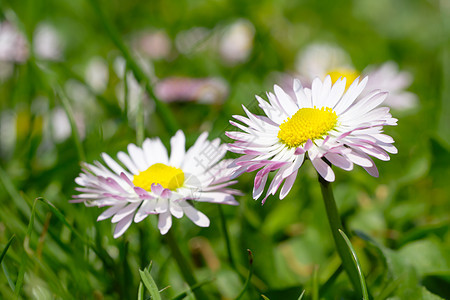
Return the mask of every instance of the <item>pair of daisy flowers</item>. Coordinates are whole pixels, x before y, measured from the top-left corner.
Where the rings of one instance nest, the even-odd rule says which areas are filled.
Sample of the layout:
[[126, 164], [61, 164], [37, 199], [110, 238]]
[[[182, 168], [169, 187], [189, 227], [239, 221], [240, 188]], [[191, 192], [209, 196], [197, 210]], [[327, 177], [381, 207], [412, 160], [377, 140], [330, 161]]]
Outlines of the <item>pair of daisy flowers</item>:
[[[209, 227], [210, 220], [194, 207], [195, 201], [234, 205], [238, 204], [235, 198], [241, 192], [231, 188], [240, 174], [258, 170], [254, 180], [253, 198], [258, 200], [263, 194], [270, 172], [276, 172], [263, 199], [263, 204], [269, 195], [275, 195], [281, 186], [280, 199], [284, 198], [292, 188], [299, 170], [307, 157], [322, 178], [330, 182], [336, 179], [331, 165], [347, 170], [352, 170], [355, 164], [361, 166], [372, 176], [379, 176], [371, 156], [383, 160], [389, 160], [389, 153], [397, 153], [396, 148], [392, 145], [394, 141], [390, 136], [383, 134], [383, 125], [396, 125], [397, 120], [390, 115], [388, 107], [379, 107], [388, 94], [378, 90], [363, 93], [367, 82], [367, 77], [362, 80], [357, 79], [346, 89], [346, 78], [340, 78], [333, 85], [329, 75], [322, 81], [317, 78], [312, 83], [311, 88], [303, 88], [299, 80], [294, 81], [294, 98], [275, 84], [274, 93], [267, 93], [268, 102], [257, 96], [257, 101], [266, 116], [254, 115], [243, 106], [246, 116], [233, 116], [239, 122], [229, 121], [241, 131], [226, 132], [227, 136], [236, 141], [230, 144], [221, 144], [219, 138], [208, 142], [206, 133], [201, 134], [193, 146], [185, 151], [185, 136], [180, 130], [170, 139], [171, 151], [170, 156], [159, 138], [145, 140], [141, 148], [133, 144], [128, 145], [128, 153], [118, 152], [117, 157], [123, 166], [103, 152], [102, 157], [106, 165], [96, 161], [92, 164], [84, 164], [83, 172], [76, 179], [78, 195], [74, 196], [73, 202], [82, 202], [89, 206], [109, 207], [98, 217], [98, 221], [112, 218], [111, 223], [116, 223], [114, 238], [121, 236], [133, 222], [139, 222], [153, 214], [159, 215], [158, 227], [162, 235], [167, 233], [172, 224], [172, 216], [179, 218], [185, 215], [200, 227]], [[243, 155], [234, 160], [223, 158], [228, 150]]]

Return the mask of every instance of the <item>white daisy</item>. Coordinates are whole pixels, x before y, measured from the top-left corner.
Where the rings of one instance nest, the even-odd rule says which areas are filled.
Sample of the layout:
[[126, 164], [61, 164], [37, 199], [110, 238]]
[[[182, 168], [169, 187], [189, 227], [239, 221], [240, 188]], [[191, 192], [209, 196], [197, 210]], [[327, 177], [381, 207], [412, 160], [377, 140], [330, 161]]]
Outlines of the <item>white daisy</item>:
[[418, 103], [418, 98], [416, 94], [404, 90], [409, 87], [413, 80], [412, 76], [409, 72], [403, 71], [399, 71], [398, 65], [394, 62], [390, 61], [385, 63], [378, 67], [370, 66], [363, 71], [363, 74], [367, 74], [369, 77], [368, 83], [362, 96], [372, 90], [377, 88], [388, 91], [389, 95], [384, 103], [386, 105], [394, 109], [403, 110], [414, 108]]
[[360, 99], [375, 89], [380, 89], [390, 93], [384, 104], [392, 108], [400, 110], [404, 110], [412, 108], [416, 106], [418, 102], [417, 95], [405, 90], [412, 84], [412, 75], [405, 71], [399, 71], [398, 65], [394, 62], [390, 61], [385, 63], [380, 66], [369, 66], [361, 72], [356, 69], [352, 64], [349, 55], [342, 49], [337, 46], [328, 44], [311, 44], [299, 55], [297, 63], [297, 70], [304, 86], [310, 87], [312, 80], [316, 77], [323, 79], [329, 74], [333, 83], [341, 77], [347, 77], [347, 88], [357, 77], [361, 75], [369, 77], [366, 87], [359, 97]]
[[159, 138], [145, 140], [141, 148], [133, 144], [128, 144], [128, 154], [120, 152], [116, 155], [125, 168], [103, 152], [102, 157], [106, 166], [97, 161], [92, 165], [86, 163], [82, 173], [74, 180], [82, 187], [75, 188], [82, 194], [74, 196], [73, 202], [83, 202], [88, 206], [109, 207], [97, 218], [98, 222], [112, 217], [111, 223], [117, 223], [114, 233], [114, 238], [121, 236], [133, 222], [140, 222], [150, 214], [159, 214], [158, 227], [162, 235], [167, 233], [172, 224], [172, 215], [180, 219], [184, 214], [196, 224], [201, 227], [208, 227], [210, 223], [209, 218], [196, 209], [188, 200], [234, 205], [238, 204], [234, 197], [240, 192], [227, 187], [237, 182], [229, 179], [236, 168], [229, 168], [230, 160], [221, 160], [226, 152], [226, 145], [220, 143], [219, 138], [208, 142], [206, 132], [200, 135], [196, 142], [189, 150], [185, 152], [185, 137], [182, 131], [178, 131], [171, 139], [171, 152], [170, 156]]
[[245, 125], [233, 121], [229, 122], [243, 131], [226, 132], [227, 136], [236, 141], [228, 146], [232, 152], [243, 154], [240, 158], [236, 159], [233, 165], [239, 167], [235, 174], [237, 176], [244, 172], [250, 172], [260, 169], [255, 178], [253, 193], [254, 200], [262, 196], [270, 171], [277, 171], [269, 187], [263, 203], [269, 195], [274, 195], [284, 181], [280, 194], [280, 199], [284, 198], [292, 187], [298, 171], [307, 156], [317, 171], [326, 181], [334, 181], [335, 175], [329, 163], [345, 170], [352, 170], [354, 164], [361, 165], [371, 176], [378, 176], [377, 168], [369, 155], [382, 160], [389, 160], [389, 155], [385, 152], [396, 153], [397, 149], [392, 145], [394, 139], [382, 133], [384, 125], [396, 125], [397, 120], [392, 117], [387, 107], [377, 107], [387, 98], [387, 93], [377, 90], [370, 93], [362, 99], [356, 102], [356, 100], [366, 86], [367, 77], [360, 82], [358, 77], [346, 90], [346, 78], [340, 79], [333, 85], [329, 75], [323, 82], [318, 78], [313, 81], [311, 89], [303, 88], [299, 80], [294, 81], [295, 100], [278, 86], [273, 87], [275, 94], [267, 93], [269, 103], [256, 95], [256, 98], [267, 116], [254, 115], [243, 107], [248, 117], [238, 116], [233, 117]]

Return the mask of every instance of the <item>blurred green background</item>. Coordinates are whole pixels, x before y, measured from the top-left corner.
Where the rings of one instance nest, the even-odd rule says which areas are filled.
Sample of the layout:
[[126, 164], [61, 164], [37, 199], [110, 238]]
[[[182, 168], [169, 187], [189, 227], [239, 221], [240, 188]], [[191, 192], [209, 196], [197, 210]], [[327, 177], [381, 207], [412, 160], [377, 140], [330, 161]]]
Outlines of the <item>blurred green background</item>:
[[[295, 74], [300, 52], [312, 43], [327, 43], [340, 46], [351, 58], [357, 70], [394, 60], [402, 70], [410, 72], [414, 80], [409, 90], [418, 96], [418, 106], [405, 111], [390, 111], [399, 119], [398, 126], [386, 129], [386, 133], [394, 137], [399, 153], [388, 162], [376, 161], [381, 177], [373, 178], [360, 167], [350, 172], [336, 170], [336, 181], [333, 186], [341, 215], [359, 257], [373, 299], [450, 299], [450, 184], [450, 1], [440, 0], [268, 1], [181, 0], [177, 1], [23, 0], [0, 1], [0, 81], [0, 251], [12, 236], [16, 236], [1, 263], [0, 298], [13, 300], [15, 292], [26, 299], [136, 299], [140, 279], [138, 271], [153, 261], [151, 273], [159, 288], [171, 286], [160, 294], [166, 300], [188, 290], [152, 217], [132, 226], [121, 238], [114, 240], [110, 221], [95, 222], [102, 210], [68, 202], [75, 192], [74, 179], [80, 171], [80, 161], [94, 162], [103, 151], [113, 156], [140, 138], [138, 129], [143, 125], [146, 137], [159, 136], [167, 147], [172, 132], [166, 128], [166, 118], [142, 88], [147, 82], [161, 99], [166, 96], [157, 87], [164, 79], [183, 78], [189, 82], [184, 89], [169, 83], [169, 91], [178, 90], [187, 99], [166, 104], [175, 116], [177, 126], [185, 132], [189, 147], [202, 131], [210, 131], [210, 138], [223, 136], [233, 114], [243, 114], [241, 104], [255, 109], [254, 95], [264, 96], [285, 73]], [[199, 281], [212, 280], [202, 287], [214, 299], [234, 299], [242, 289], [249, 269], [246, 248], [253, 251], [254, 274], [244, 299], [261, 299], [261, 293], [272, 299], [297, 299], [303, 289], [307, 299], [357, 299], [345, 274], [338, 271], [339, 259], [335, 252], [314, 168], [306, 161], [290, 194], [283, 201], [271, 196], [264, 206], [250, 197], [254, 174], [243, 174], [237, 187], [246, 194], [238, 199], [239, 207], [223, 207], [235, 260], [235, 267], [229, 264], [217, 206], [203, 203], [197, 206], [212, 220], [210, 228], [198, 228], [187, 219], [175, 220], [173, 230], [184, 254], [190, 258]], [[134, 79], [123, 49], [127, 49], [142, 72], [142, 78]], [[241, 30], [246, 41], [226, 39], [235, 28]], [[43, 201], [34, 201], [39, 196], [55, 206], [57, 211]], [[24, 284], [19, 293], [16, 283], [22, 279]], [[31, 219], [33, 203], [36, 203], [35, 219]], [[79, 130], [70, 128], [71, 117]], [[241, 49], [226, 48], [236, 43]], [[197, 78], [196, 84], [189, 85], [191, 78]]]

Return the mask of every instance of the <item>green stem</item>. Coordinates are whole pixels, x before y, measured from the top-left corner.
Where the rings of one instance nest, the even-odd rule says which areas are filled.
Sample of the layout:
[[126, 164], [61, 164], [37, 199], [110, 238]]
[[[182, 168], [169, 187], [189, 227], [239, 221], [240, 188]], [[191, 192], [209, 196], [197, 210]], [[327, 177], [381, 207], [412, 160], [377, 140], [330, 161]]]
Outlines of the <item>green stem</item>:
[[231, 267], [236, 270], [236, 265], [235, 265], [232, 253], [231, 245], [229, 236], [228, 232], [226, 219], [221, 206], [219, 205], [217, 205], [219, 212], [219, 213], [221, 224], [222, 229], [224, 237], [227, 250], [228, 258], [229, 262]]
[[80, 136], [76, 123], [74, 115], [74, 113], [67, 97], [67, 96], [59, 86], [57, 89], [55, 89], [57, 93], [65, 111], [70, 123], [72, 132], [72, 136], [76, 147], [79, 159], [82, 162], [86, 161], [86, 157], [82, 144]]
[[340, 257], [345, 270], [347, 273], [354, 288], [360, 296], [362, 292], [359, 280], [358, 270], [356, 268], [351, 254], [345, 241], [339, 232], [339, 229], [343, 231], [343, 228], [340, 217], [334, 197], [330, 182], [329, 182], [324, 179], [319, 175], [319, 181], [328, 219], [332, 233], [336, 248]]
[[144, 139], [145, 134], [144, 121], [143, 99], [144, 96], [143, 93], [139, 96], [138, 101], [138, 107], [136, 115], [136, 141], [138, 146], [142, 146]]
[[165, 235], [167, 243], [172, 253], [172, 255], [175, 260], [184, 279], [187, 282], [195, 296], [199, 300], [204, 300], [208, 299], [207, 295], [198, 287], [197, 281], [195, 277], [192, 269], [187, 260], [183, 256], [176, 240], [172, 232], [173, 228]]
[[127, 63], [127, 67], [132, 71], [134, 76], [139, 83], [145, 82], [145, 90], [154, 101], [157, 114], [160, 116], [168, 132], [173, 135], [179, 127], [175, 118], [165, 103], [161, 102], [156, 96], [152, 88], [148, 82], [147, 77], [142, 68], [138, 65], [125, 44], [111, 21], [106, 16], [101, 7], [99, 0], [88, 0], [94, 9], [100, 21], [103, 25], [107, 33], [112, 41], [121, 52]]

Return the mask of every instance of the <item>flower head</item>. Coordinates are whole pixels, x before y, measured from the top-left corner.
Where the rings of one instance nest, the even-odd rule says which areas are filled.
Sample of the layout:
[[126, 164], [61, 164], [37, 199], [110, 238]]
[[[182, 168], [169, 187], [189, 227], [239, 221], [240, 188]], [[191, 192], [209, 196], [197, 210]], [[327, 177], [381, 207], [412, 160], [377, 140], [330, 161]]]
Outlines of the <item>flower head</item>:
[[398, 65], [393, 61], [386, 62], [379, 66], [369, 66], [362, 71], [356, 69], [352, 64], [349, 55], [342, 49], [336, 45], [326, 44], [311, 44], [298, 56], [297, 70], [303, 82], [304, 86], [310, 87], [312, 80], [316, 77], [323, 79], [329, 74], [333, 83], [341, 77], [347, 77], [347, 88], [361, 74], [370, 77], [364, 90], [360, 95], [358, 99], [360, 99], [375, 89], [379, 89], [389, 92], [389, 95], [384, 103], [385, 105], [398, 110], [404, 110], [416, 107], [418, 100], [416, 95], [405, 90], [412, 84], [412, 75], [405, 71], [399, 71]]
[[128, 144], [128, 154], [120, 151], [117, 156], [124, 168], [107, 154], [103, 152], [102, 157], [106, 166], [97, 161], [92, 165], [86, 163], [82, 173], [74, 180], [82, 187], [75, 188], [82, 194], [74, 196], [73, 202], [83, 202], [88, 206], [109, 207], [97, 218], [98, 222], [112, 217], [111, 223], [117, 223], [114, 233], [115, 239], [123, 234], [133, 222], [140, 222], [151, 214], [159, 214], [158, 227], [162, 235], [167, 233], [172, 224], [172, 215], [180, 219], [184, 214], [196, 224], [201, 227], [208, 227], [210, 222], [206, 216], [195, 208], [188, 200], [234, 205], [238, 204], [234, 197], [240, 192], [227, 187], [237, 182], [229, 179], [236, 168], [229, 168], [230, 160], [221, 160], [227, 151], [225, 145], [220, 143], [219, 138], [208, 142], [206, 133], [201, 134], [195, 143], [189, 150], [185, 152], [185, 137], [182, 131], [178, 131], [171, 140], [171, 152], [170, 156], [159, 138], [145, 140], [141, 148], [133, 144]]
[[389, 160], [388, 153], [396, 153], [397, 149], [392, 144], [394, 139], [382, 133], [384, 125], [396, 125], [397, 120], [392, 117], [387, 107], [377, 107], [387, 98], [387, 93], [376, 90], [369, 93], [357, 102], [356, 100], [364, 89], [368, 80], [367, 76], [360, 83], [358, 78], [346, 89], [346, 78], [341, 78], [333, 85], [329, 75], [323, 82], [318, 78], [313, 81], [311, 88], [303, 88], [299, 80], [294, 81], [294, 99], [275, 84], [274, 93], [267, 93], [269, 103], [256, 95], [256, 99], [266, 115], [262, 116], [253, 114], [243, 107], [248, 117], [236, 116], [233, 117], [244, 124], [232, 121], [229, 122], [243, 131], [226, 132], [227, 136], [235, 140], [229, 147], [232, 152], [244, 154], [232, 164], [238, 168], [235, 176], [260, 169], [255, 178], [253, 196], [256, 200], [262, 195], [270, 172], [276, 171], [263, 202], [270, 195], [274, 195], [282, 184], [280, 199], [284, 198], [292, 187], [298, 172], [306, 157], [310, 159], [317, 172], [327, 181], [334, 181], [335, 176], [330, 164], [346, 170], [352, 170], [354, 164], [361, 165], [371, 176], [378, 176], [377, 168], [369, 155], [382, 160]]

